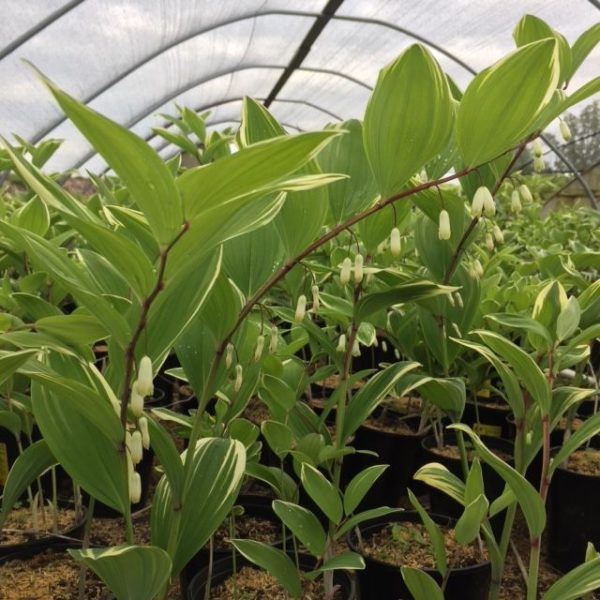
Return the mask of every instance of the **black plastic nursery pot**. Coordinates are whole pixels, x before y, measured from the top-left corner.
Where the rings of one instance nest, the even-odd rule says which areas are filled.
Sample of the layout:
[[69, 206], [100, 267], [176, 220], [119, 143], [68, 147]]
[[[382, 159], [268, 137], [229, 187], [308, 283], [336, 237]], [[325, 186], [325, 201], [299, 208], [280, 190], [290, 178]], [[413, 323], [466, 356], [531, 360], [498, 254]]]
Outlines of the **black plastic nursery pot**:
[[[203, 568], [193, 579], [191, 582], [184, 600], [204, 600], [205, 596], [205, 590], [207, 585], [214, 587], [220, 584], [233, 574], [233, 562], [231, 556], [218, 561], [213, 564], [212, 576], [209, 583], [209, 571], [208, 567]], [[334, 584], [340, 586], [340, 600], [360, 600], [362, 596], [355, 575], [347, 571], [334, 571]], [[309, 571], [314, 567], [314, 560], [311, 556], [299, 555], [299, 561], [301, 569]], [[238, 556], [236, 562], [236, 566], [238, 570], [245, 566], [249, 566], [258, 569], [257, 567], [245, 559]]]
[[[366, 565], [365, 569], [357, 572], [362, 600], [409, 600], [413, 598], [403, 580], [399, 566], [384, 562], [366, 555], [362, 552], [356, 531], [352, 531], [347, 538], [347, 542], [352, 550], [362, 554]], [[475, 565], [467, 567], [450, 569], [444, 595], [445, 600], [487, 600], [491, 579], [491, 565], [488, 560]], [[371, 534], [376, 533], [389, 524], [400, 522], [421, 522], [419, 515], [412, 511], [408, 511], [371, 521], [366, 525], [360, 527], [361, 538], [365, 539]], [[454, 521], [448, 517], [430, 513], [431, 518], [440, 525], [452, 526]], [[442, 579], [441, 575], [437, 570], [429, 568], [422, 569], [440, 583]]]
[[548, 560], [554, 567], [565, 572], [584, 562], [587, 542], [593, 543], [596, 548], [600, 548], [600, 476], [578, 473], [558, 466], [553, 476], [549, 496], [547, 535], [547, 548]]
[[495, 437], [506, 439], [514, 439], [514, 428], [511, 428], [506, 418], [512, 414], [509, 406], [499, 397], [483, 398], [479, 397], [475, 400], [466, 402], [465, 409], [461, 421], [469, 426], [480, 435]]
[[389, 411], [388, 415], [403, 421], [413, 433], [400, 433], [377, 428], [367, 423], [360, 426], [356, 433], [353, 445], [357, 450], [367, 450], [375, 452], [377, 456], [359, 453], [353, 456], [353, 469], [355, 473], [372, 465], [383, 464], [389, 465], [370, 490], [360, 506], [360, 510], [378, 507], [383, 505], [398, 506], [400, 500], [406, 493], [407, 487], [414, 489], [416, 482], [412, 481], [413, 475], [423, 463], [424, 457], [421, 444], [426, 436], [426, 432], [417, 433], [420, 420], [419, 416], [402, 417]]
[[[19, 558], [29, 558], [49, 548], [58, 549], [72, 547], [76, 547], [83, 534], [85, 522], [85, 513], [83, 513], [75, 524], [65, 530], [60, 531], [58, 535], [46, 534], [38, 538], [18, 543], [6, 544], [0, 544], [0, 562], [4, 562], [7, 560]], [[59, 503], [61, 507], [70, 507], [70, 504]], [[65, 538], [70, 538], [66, 542]], [[49, 513], [47, 518], [50, 518]]]
[[[253, 495], [240, 495], [236, 501], [236, 505], [242, 506], [246, 515], [275, 523], [280, 526], [281, 522], [272, 509], [272, 498]], [[180, 575], [180, 581], [183, 599], [187, 598], [187, 591], [190, 587], [194, 577], [209, 565], [209, 553], [208, 548], [202, 548], [190, 561], [184, 568]], [[215, 548], [213, 552], [213, 563], [225, 559], [231, 559], [232, 552], [232, 548], [223, 549]], [[286, 540], [286, 547], [292, 547], [292, 539], [290, 535]], [[283, 539], [279, 539], [274, 545], [279, 548], [283, 547]], [[238, 554], [238, 559], [242, 559]]]
[[[422, 443], [425, 454], [425, 462], [438, 462], [445, 466], [456, 476], [463, 479], [462, 467], [459, 459], [447, 456], [434, 451], [437, 444], [435, 437], [431, 435], [423, 439]], [[430, 508], [435, 513], [457, 518], [461, 515], [463, 509], [461, 505], [444, 493], [433, 488], [429, 488]], [[486, 496], [490, 502], [500, 496], [505, 486], [503, 479], [487, 464], [482, 462], [482, 470]], [[511, 457], [510, 464], [512, 464], [512, 455], [513, 447], [512, 442], [499, 438], [483, 436], [481, 438], [488, 448], [505, 453]], [[456, 445], [456, 435], [452, 432], [445, 431], [444, 436], [444, 443], [450, 445]], [[501, 528], [504, 520], [504, 512], [491, 519], [494, 529]]]

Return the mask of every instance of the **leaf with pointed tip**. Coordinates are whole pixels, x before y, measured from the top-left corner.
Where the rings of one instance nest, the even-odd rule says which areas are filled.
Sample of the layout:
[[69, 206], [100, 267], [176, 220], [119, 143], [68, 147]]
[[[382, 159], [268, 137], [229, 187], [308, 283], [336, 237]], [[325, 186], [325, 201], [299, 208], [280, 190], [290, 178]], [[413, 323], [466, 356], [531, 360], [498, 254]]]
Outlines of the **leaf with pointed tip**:
[[401, 567], [401, 574], [410, 592], [415, 600], [444, 600], [444, 596], [442, 591], [436, 581], [427, 573], [420, 569], [409, 567]]
[[69, 553], [75, 560], [84, 564], [95, 573], [107, 586], [115, 596], [116, 600], [152, 600], [157, 597], [167, 583], [171, 574], [171, 561], [168, 554], [160, 548], [153, 546], [116, 546], [111, 548], [75, 549], [68, 549]]
[[15, 461], [11, 467], [3, 489], [1, 510], [0, 513], [0, 529], [13, 506], [18, 502], [22, 494], [26, 491], [27, 487], [48, 469], [57, 463], [49, 448], [47, 443], [43, 440], [30, 444], [19, 457]]
[[312, 512], [301, 506], [292, 503], [279, 500], [273, 500], [273, 510], [283, 523], [306, 548], [315, 557], [320, 558], [324, 551], [327, 539], [326, 534], [320, 522]]
[[280, 584], [292, 598], [300, 599], [302, 591], [301, 581], [295, 565], [287, 554], [281, 550], [272, 546], [253, 540], [234, 539], [230, 541], [239, 553], [255, 564], [266, 570], [277, 579]]
[[365, 151], [382, 197], [387, 198], [399, 192], [409, 179], [413, 175], [444, 149], [452, 131], [454, 113], [448, 81], [436, 60], [423, 46], [416, 44], [409, 47], [394, 61], [381, 71], [365, 112], [363, 131]]
[[466, 166], [473, 167], [492, 160], [524, 140], [532, 131], [532, 127], [551, 99], [559, 80], [559, 65], [557, 43], [554, 39], [546, 39], [525, 45], [478, 74], [470, 83], [461, 99], [456, 121], [456, 140]]
[[182, 202], [169, 170], [155, 151], [143, 140], [125, 128], [91, 109], [67, 94], [38, 72], [42, 80], [67, 116], [119, 176], [144, 214], [151, 228], [161, 244], [166, 245], [173, 240], [183, 225], [183, 211]]

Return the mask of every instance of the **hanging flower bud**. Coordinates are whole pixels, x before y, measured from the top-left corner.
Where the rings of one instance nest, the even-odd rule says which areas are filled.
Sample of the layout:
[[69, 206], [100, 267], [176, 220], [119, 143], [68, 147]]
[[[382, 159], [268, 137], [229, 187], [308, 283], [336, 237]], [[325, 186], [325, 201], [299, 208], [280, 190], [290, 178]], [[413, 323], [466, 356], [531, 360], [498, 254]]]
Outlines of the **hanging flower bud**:
[[486, 237], [486, 247], [489, 252], [492, 252], [494, 249], [494, 242], [491, 234], [487, 232]]
[[561, 120], [559, 125], [561, 134], [565, 142], [569, 142], [572, 138], [572, 134], [570, 129], [568, 125], [565, 121]]
[[439, 217], [439, 223], [438, 236], [440, 240], [446, 240], [450, 239], [451, 235], [451, 229], [450, 224], [449, 213], [445, 210], [441, 210]]
[[396, 359], [396, 360], [400, 360], [400, 353], [398, 349], [396, 347], [394, 350], [394, 355]]
[[531, 202], [533, 201], [533, 197], [531, 192], [529, 188], [526, 184], [523, 184], [519, 186], [519, 190], [518, 190], [522, 199], [526, 202]]
[[346, 257], [343, 262], [340, 273], [340, 281], [342, 285], [346, 285], [350, 280], [351, 271], [352, 263], [350, 258]]
[[142, 489], [141, 482], [141, 478], [139, 473], [134, 471], [130, 474], [129, 481], [129, 496], [131, 504], [136, 504], [140, 502]]
[[536, 138], [533, 142], [532, 145], [532, 150], [534, 157], [538, 158], [543, 156], [543, 148], [541, 143], [539, 139]]
[[362, 254], [358, 253], [355, 257], [354, 272], [354, 280], [356, 284], [360, 284], [363, 279], [364, 273], [363, 268], [364, 260]]
[[387, 353], [388, 350], [387, 343], [385, 340], [382, 340], [381, 345], [382, 351], [385, 353]]
[[484, 275], [484, 270], [481, 263], [478, 259], [475, 259], [474, 264], [474, 268], [476, 273], [478, 277], [480, 277]]
[[338, 340], [338, 343], [336, 348], [337, 352], [344, 353], [345, 353], [346, 349], [346, 336], [345, 334], [341, 334]]
[[504, 235], [502, 231], [498, 225], [494, 225], [493, 230], [493, 232], [495, 240], [498, 244], [503, 244], [504, 242]]
[[257, 337], [257, 341], [254, 356], [254, 362], [258, 362], [261, 359], [264, 347], [264, 344], [265, 340], [264, 335], [260, 335]]
[[401, 244], [400, 233], [399, 228], [395, 227], [391, 230], [390, 239], [390, 250], [391, 254], [395, 257], [399, 256], [401, 252]]
[[356, 357], [360, 356], [361, 352], [360, 350], [360, 346], [357, 338], [355, 338], [353, 343], [352, 352], [352, 356]]
[[533, 163], [533, 167], [535, 172], [539, 173], [543, 171], [545, 167], [544, 159], [540, 156], [541, 157], [535, 157]]
[[296, 309], [294, 318], [295, 322], [300, 323], [302, 322], [305, 316], [306, 312], [306, 296], [302, 294], [298, 297]]
[[511, 195], [511, 210], [513, 213], [518, 214], [522, 209], [522, 207], [519, 193], [515, 190], [514, 190]]
[[486, 216], [489, 217], [496, 215], [496, 205], [492, 194], [488, 192], [484, 197], [484, 211]]
[[226, 347], [226, 353], [225, 364], [227, 369], [228, 369], [232, 366], [233, 360], [233, 356], [234, 348], [233, 344], [229, 343], [228, 343]]
[[141, 417], [143, 413], [144, 405], [144, 399], [143, 395], [139, 393], [139, 382], [134, 380], [133, 386], [132, 384], [130, 403], [132, 413], [136, 417]]
[[456, 303], [459, 308], [464, 308], [464, 304], [462, 296], [460, 293], [461, 292], [456, 292], [454, 295]]
[[379, 346], [379, 341], [377, 337], [375, 337], [373, 342], [373, 346], [376, 348], [380, 347]]
[[236, 364], [235, 371], [236, 375], [234, 385], [234, 391], [237, 392], [240, 390], [243, 382], [243, 372], [242, 365], [240, 364]]
[[317, 315], [319, 311], [320, 307], [320, 300], [319, 289], [318, 285], [313, 285], [311, 289], [312, 293], [312, 308], [313, 314]]
[[137, 425], [139, 430], [141, 434], [143, 448], [147, 450], [150, 448], [150, 438], [147, 417], [143, 416], [138, 419]]
[[273, 325], [271, 328], [271, 335], [270, 339], [269, 352], [272, 354], [276, 352], [277, 351], [278, 343], [278, 330], [277, 326]]
[[484, 201], [485, 197], [489, 194], [488, 188], [484, 186], [480, 186], [476, 191], [473, 197], [470, 209], [470, 213], [473, 218], [482, 216], [484, 207]]
[[455, 307], [455, 300], [451, 293], [446, 296], [446, 297], [451, 307]]
[[145, 397], [152, 396], [154, 392], [153, 381], [152, 362], [149, 356], [143, 356], [139, 364], [137, 381], [138, 393]]
[[138, 429], [131, 434], [131, 439], [129, 448], [131, 456], [132, 461], [134, 465], [140, 463], [142, 459], [143, 455], [143, 442], [141, 433]]

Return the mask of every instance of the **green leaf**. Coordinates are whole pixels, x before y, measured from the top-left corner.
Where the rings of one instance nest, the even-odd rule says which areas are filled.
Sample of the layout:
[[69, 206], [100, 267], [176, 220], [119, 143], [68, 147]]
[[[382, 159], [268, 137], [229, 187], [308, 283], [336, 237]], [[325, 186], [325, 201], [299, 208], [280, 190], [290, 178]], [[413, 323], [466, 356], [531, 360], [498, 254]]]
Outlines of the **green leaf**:
[[53, 279], [62, 285], [81, 304], [87, 307], [103, 324], [117, 341], [124, 346], [128, 343], [131, 333], [129, 325], [125, 319], [110, 303], [107, 299], [101, 296], [101, 290], [94, 281], [91, 274], [85, 268], [69, 258], [63, 250], [41, 237], [21, 229], [16, 228], [0, 220], [0, 230], [23, 247], [27, 252], [31, 261], [40, 266], [40, 270], [52, 273]]
[[377, 312], [384, 309], [388, 309], [395, 305], [413, 302], [442, 295], [446, 295], [455, 291], [454, 287], [440, 285], [429, 281], [413, 281], [411, 282], [397, 285], [390, 289], [383, 291], [370, 293], [363, 296], [356, 305], [355, 310], [355, 317], [358, 322], [366, 320], [372, 315]]
[[446, 77], [435, 59], [423, 46], [416, 44], [409, 47], [393, 62], [381, 71], [365, 112], [363, 137], [366, 154], [382, 197], [387, 198], [399, 192], [404, 184], [428, 162], [444, 150], [452, 130], [454, 113], [449, 86]]
[[482, 330], [478, 330], [473, 332], [480, 337], [490, 348], [508, 362], [530, 394], [538, 404], [543, 415], [548, 415], [551, 401], [551, 394], [548, 382], [544, 374], [535, 362], [532, 357], [512, 342], [498, 334]]
[[316, 570], [309, 573], [306, 576], [335, 570], [360, 570], [365, 569], [365, 563], [363, 558], [361, 555], [354, 552], [344, 552], [325, 561], [323, 565]]
[[579, 304], [576, 297], [572, 296], [563, 308], [558, 316], [556, 324], [556, 331], [558, 340], [563, 341], [571, 337], [577, 329], [579, 325], [581, 314]]
[[467, 340], [451, 338], [455, 342], [473, 350], [480, 354], [484, 358], [495, 368], [502, 381], [506, 391], [506, 398], [516, 418], [522, 418], [525, 413], [525, 407], [520, 385], [519, 381], [515, 375], [502, 361], [499, 357], [486, 346]]
[[26, 490], [29, 485], [48, 469], [57, 463], [48, 446], [44, 440], [40, 440], [28, 446], [24, 451], [15, 461], [11, 467], [3, 489], [1, 510], [0, 511], [0, 529], [2, 529], [3, 524], [9, 512]]
[[525, 45], [477, 75], [468, 86], [461, 101], [456, 120], [456, 140], [467, 167], [473, 167], [489, 161], [509, 150], [528, 136], [532, 131], [532, 125], [550, 101], [559, 79], [559, 65], [557, 45], [555, 39], [547, 39]]
[[600, 587], [600, 556], [575, 568], [563, 576], [550, 587], [542, 597], [542, 600], [575, 600], [593, 592]]
[[527, 523], [529, 531], [531, 536], [539, 536], [543, 532], [546, 521], [546, 516], [544, 504], [537, 490], [519, 473], [489, 450], [481, 440], [468, 426], [461, 424], [449, 425], [449, 429], [456, 429], [467, 434], [471, 440], [482, 460], [491, 466], [502, 478], [512, 490], [520, 506]]
[[68, 315], [58, 315], [45, 317], [37, 320], [35, 324], [36, 330], [55, 337], [69, 344], [82, 345], [86, 345], [107, 338], [107, 332], [98, 319], [92, 315], [78, 314], [70, 314]]
[[578, 37], [572, 47], [572, 64], [569, 79], [572, 77], [583, 62], [600, 41], [600, 23], [596, 23]]
[[94, 111], [65, 93], [43, 75], [39, 74], [43, 81], [67, 116], [119, 176], [144, 214], [151, 228], [162, 245], [170, 243], [180, 231], [183, 224], [183, 214], [182, 203], [169, 170], [155, 151], [140, 138], [128, 130]]
[[[34, 415], [42, 434], [52, 453], [74, 481], [97, 499], [125, 515], [130, 510], [127, 470], [123, 453], [119, 451], [120, 443], [106, 436], [94, 421], [85, 417], [74, 408], [74, 402], [66, 402], [67, 395], [59, 395], [51, 391], [37, 381], [33, 381], [31, 396]], [[120, 430], [120, 424], [116, 415], [108, 406], [116, 422], [116, 430]], [[99, 404], [97, 399], [90, 394], [86, 402]]]
[[43, 201], [36, 195], [16, 213], [16, 224], [20, 227], [40, 236], [45, 236], [50, 226], [50, 216], [47, 208]]
[[418, 469], [413, 478], [443, 492], [460, 504], [464, 505], [465, 485], [458, 477], [449, 471], [447, 467], [439, 463], [428, 463]]
[[11, 296], [19, 305], [26, 314], [35, 320], [50, 316], [62, 315], [62, 312], [57, 307], [36, 295], [30, 293], [18, 292], [14, 292]]
[[554, 38], [558, 46], [560, 69], [561, 74], [559, 83], [562, 84], [570, 78], [572, 71], [572, 62], [571, 49], [565, 37], [553, 29], [546, 23], [542, 20], [532, 15], [525, 15], [521, 19], [513, 32], [513, 37], [518, 47], [524, 46], [529, 43], [549, 38]]
[[11, 410], [0, 410], [0, 428], [6, 429], [11, 432], [14, 437], [18, 439], [20, 435], [22, 427], [21, 423], [21, 419], [19, 415], [15, 412]]
[[171, 573], [171, 561], [167, 553], [160, 548], [153, 546], [116, 546], [111, 548], [91, 549], [68, 549], [69, 553], [75, 560], [84, 564], [95, 573], [103, 581], [118, 600], [152, 600], [157, 597], [167, 583]]
[[383, 473], [387, 469], [389, 465], [374, 465], [363, 470], [354, 477], [347, 486], [344, 495], [344, 513], [348, 516], [354, 512], [360, 503], [376, 481]]
[[504, 327], [508, 327], [510, 331], [517, 329], [532, 333], [544, 339], [544, 340], [549, 348], [552, 344], [552, 339], [548, 330], [538, 321], [525, 315], [506, 313], [498, 313], [496, 314], [486, 315], [486, 318]]
[[261, 423], [261, 431], [269, 446], [278, 457], [282, 459], [286, 456], [293, 447], [295, 443], [294, 436], [292, 430], [286, 425], [277, 421], [268, 420]]
[[320, 558], [325, 550], [326, 540], [326, 534], [320, 522], [312, 512], [301, 506], [292, 503], [279, 500], [274, 500], [272, 505], [274, 511], [284, 524], [314, 557]]
[[377, 519], [391, 515], [399, 512], [403, 509], [398, 508], [380, 507], [379, 508], [371, 509], [355, 514], [343, 524], [344, 525], [337, 530], [334, 537], [337, 540], [341, 538], [350, 531], [362, 523], [369, 520]]
[[464, 502], [465, 506], [476, 500], [479, 496], [485, 493], [482, 468], [479, 459], [476, 457], [473, 461], [470, 468], [465, 488]]
[[181, 501], [183, 490], [183, 481], [184, 477], [181, 457], [177, 449], [172, 435], [168, 432], [153, 418], [147, 416], [151, 447], [154, 452], [169, 481], [169, 485], [172, 493], [176, 501]]
[[589, 440], [600, 432], [600, 413], [596, 413], [584, 422], [582, 426], [572, 433], [568, 440], [564, 443], [556, 455], [552, 459], [549, 470], [550, 475], [574, 452]]
[[420, 569], [409, 567], [401, 567], [401, 574], [410, 592], [415, 600], [444, 600], [444, 596], [442, 591], [435, 580], [427, 573]]
[[[306, 133], [293, 136], [284, 136], [257, 143], [208, 165], [187, 170], [177, 180], [177, 186], [183, 198], [187, 218], [192, 221], [202, 216], [206, 218], [215, 211], [227, 210], [232, 203], [235, 207], [244, 198], [252, 196], [265, 195], [285, 188], [287, 178], [312, 159], [338, 132], [323, 131]], [[236, 177], [230, 177], [231, 173], [236, 173]]]
[[162, 478], [156, 490], [151, 513], [151, 540], [153, 544], [166, 550], [172, 548], [172, 577], [177, 576], [190, 559], [205, 545], [209, 538], [224, 520], [235, 503], [244, 474], [246, 459], [246, 453], [243, 444], [236, 440], [213, 438], [203, 438], [197, 443], [191, 462], [189, 472], [184, 481], [181, 505], [175, 505], [169, 481], [166, 477]]
[[381, 370], [371, 378], [367, 382], [352, 399], [348, 406], [344, 422], [343, 439], [347, 440], [373, 411], [385, 398], [396, 384], [406, 375], [420, 366], [420, 364], [415, 362], [397, 362]]
[[266, 570], [277, 579], [280, 584], [292, 598], [299, 599], [302, 592], [302, 588], [300, 578], [295, 565], [287, 554], [276, 548], [260, 542], [252, 540], [233, 539], [231, 542], [238, 552], [255, 564]]
[[348, 132], [337, 137], [321, 151], [318, 157], [319, 164], [324, 172], [341, 173], [349, 174], [349, 178], [332, 183], [328, 188], [329, 207], [335, 224], [340, 223], [369, 207], [377, 195], [375, 183], [364, 151], [362, 122], [353, 119], [334, 126], [333, 130]]
[[409, 488], [407, 491], [410, 502], [418, 513], [430, 537], [433, 549], [433, 553], [435, 557], [437, 570], [444, 576], [446, 575], [448, 568], [445, 548], [444, 537], [439, 526], [432, 519], [412, 491]]
[[0, 386], [11, 377], [15, 371], [16, 371], [23, 365], [33, 356], [37, 354], [40, 351], [36, 348], [31, 350], [23, 350], [0, 354]]
[[475, 499], [465, 506], [464, 512], [459, 519], [455, 527], [455, 532], [456, 540], [461, 544], [470, 544], [479, 534], [481, 525], [487, 516], [489, 505], [488, 501], [483, 494], [479, 494]]
[[332, 484], [325, 477], [322, 473], [312, 466], [303, 462], [301, 470], [301, 478], [302, 484], [308, 494], [311, 498], [328, 518], [334, 523], [338, 523], [342, 520], [343, 514], [343, 506], [338, 492]]
[[451, 417], [452, 420], [459, 421], [462, 416], [466, 402], [466, 390], [464, 381], [460, 378], [427, 378], [419, 387], [420, 394], [429, 402], [442, 410]]

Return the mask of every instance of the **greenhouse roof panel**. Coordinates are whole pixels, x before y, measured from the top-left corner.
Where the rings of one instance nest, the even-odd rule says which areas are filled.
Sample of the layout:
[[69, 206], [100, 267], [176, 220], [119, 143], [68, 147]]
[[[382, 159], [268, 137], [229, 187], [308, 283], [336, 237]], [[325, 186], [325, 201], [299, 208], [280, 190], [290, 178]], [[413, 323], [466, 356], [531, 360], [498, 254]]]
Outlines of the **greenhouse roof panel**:
[[[243, 0], [222, 0], [218, 3], [196, 0], [100, 0], [16, 2], [9, 0], [3, 4], [3, 19], [0, 25], [0, 77], [6, 83], [0, 96], [0, 135], [18, 134], [34, 142], [50, 136], [67, 139], [48, 167], [59, 170], [99, 164], [85, 141], [67, 122], [45, 89], [21, 59], [27, 59], [65, 90], [147, 139], [154, 128], [167, 124], [157, 113], [175, 114], [175, 103], [199, 110], [214, 109], [210, 122], [216, 124], [226, 112], [230, 124], [239, 119], [240, 99], [247, 94], [271, 106], [276, 117], [286, 121], [291, 130], [317, 128], [340, 119], [360, 117], [380, 69], [414, 41], [424, 42], [461, 88], [467, 85], [474, 73], [512, 49], [512, 30], [524, 12], [539, 16], [561, 31], [571, 43], [599, 18], [595, 0], [494, 0], [446, 2], [431, 0], [409, 3], [396, 0]], [[596, 49], [586, 61], [572, 84], [573, 88], [597, 75], [600, 60], [600, 49]]]

